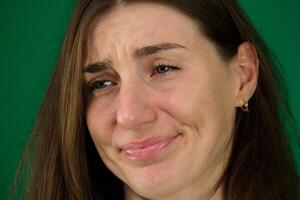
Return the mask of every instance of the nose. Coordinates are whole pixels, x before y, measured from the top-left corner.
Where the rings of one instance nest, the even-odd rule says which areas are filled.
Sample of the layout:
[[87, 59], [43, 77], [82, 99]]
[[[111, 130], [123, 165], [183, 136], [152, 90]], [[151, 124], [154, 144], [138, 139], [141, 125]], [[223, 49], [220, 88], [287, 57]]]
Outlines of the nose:
[[155, 110], [154, 105], [152, 105], [149, 92], [147, 92], [147, 86], [141, 82], [135, 81], [130, 81], [122, 84], [118, 96], [119, 100], [118, 104], [116, 120], [118, 125], [124, 128], [129, 129], [137, 129], [145, 127], [147, 125], [152, 124], [156, 120], [157, 116]]

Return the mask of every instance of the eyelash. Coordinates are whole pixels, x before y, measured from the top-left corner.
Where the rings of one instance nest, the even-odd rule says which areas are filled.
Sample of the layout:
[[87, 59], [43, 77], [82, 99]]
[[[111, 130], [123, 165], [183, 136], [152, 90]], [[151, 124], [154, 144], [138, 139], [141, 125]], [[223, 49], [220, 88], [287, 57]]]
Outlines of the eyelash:
[[[87, 91], [91, 93], [92, 92], [96, 90], [103, 90], [108, 89], [106, 88], [114, 82], [106, 78], [98, 78], [92, 81], [87, 84]], [[98, 85], [101, 84], [101, 86]], [[102, 88], [97, 88], [100, 87]], [[111, 83], [108, 83], [109, 82]]]
[[[90, 81], [87, 85], [87, 90], [88, 92], [92, 92], [96, 90], [100, 90], [98, 91], [103, 92], [111, 85], [115, 85], [115, 83], [109, 79], [112, 79], [110, 78], [102, 77], [104, 78], [100, 78]], [[151, 77], [152, 77], [157, 74], [158, 78], [162, 78], [170, 73], [172, 73], [172, 71], [180, 69], [177, 67], [179, 66], [160, 63], [159, 63], [152, 68]], [[168, 71], [161, 72], [157, 72], [157, 70], [160, 68], [164, 68], [165, 70], [168, 69]], [[106, 84], [102, 88], [98, 88], [99, 86], [99, 82], [101, 85]], [[111, 83], [108, 83], [109, 82]]]
[[[156, 74], [160, 77], [162, 77], [167, 75], [173, 71], [176, 70], [180, 69], [177, 67], [179, 66], [166, 64], [160, 63], [159, 64], [153, 67], [151, 77]], [[160, 68], [162, 68], [162, 67], [170, 69], [167, 71], [168, 72], [161, 73], [161, 74], [154, 71]], [[170, 70], [171, 70], [170, 72], [169, 70]]]

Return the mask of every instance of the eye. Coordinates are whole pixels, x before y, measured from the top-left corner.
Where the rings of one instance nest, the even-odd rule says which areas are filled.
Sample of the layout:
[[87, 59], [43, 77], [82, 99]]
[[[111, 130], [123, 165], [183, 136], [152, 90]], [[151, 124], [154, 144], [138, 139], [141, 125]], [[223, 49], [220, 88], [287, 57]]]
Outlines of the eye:
[[160, 75], [158, 76], [166, 75], [175, 70], [178, 70], [179, 68], [177, 66], [164, 64], [160, 64], [154, 67], [156, 68], [153, 69], [153, 73], [152, 76], [155, 75]]
[[95, 80], [90, 82], [92, 83], [88, 83], [87, 88], [89, 92], [92, 92], [98, 90], [96, 91], [101, 91], [105, 90], [114, 85], [116, 84], [114, 82], [110, 80], [106, 80], [100, 79], [101, 80]]

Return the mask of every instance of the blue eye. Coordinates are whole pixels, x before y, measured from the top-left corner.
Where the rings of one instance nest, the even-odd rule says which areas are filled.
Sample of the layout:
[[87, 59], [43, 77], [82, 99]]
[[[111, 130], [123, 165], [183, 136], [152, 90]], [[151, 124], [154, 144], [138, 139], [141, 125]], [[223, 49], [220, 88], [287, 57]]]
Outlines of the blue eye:
[[89, 84], [88, 85], [88, 90], [90, 91], [99, 90], [103, 90], [113, 85], [114, 83], [112, 81], [108, 80], [96, 80], [94, 81]]
[[161, 64], [157, 66], [154, 68], [154, 74], [163, 75], [167, 74], [174, 70], [177, 70], [178, 68], [178, 67], [170, 65], [167, 65]]

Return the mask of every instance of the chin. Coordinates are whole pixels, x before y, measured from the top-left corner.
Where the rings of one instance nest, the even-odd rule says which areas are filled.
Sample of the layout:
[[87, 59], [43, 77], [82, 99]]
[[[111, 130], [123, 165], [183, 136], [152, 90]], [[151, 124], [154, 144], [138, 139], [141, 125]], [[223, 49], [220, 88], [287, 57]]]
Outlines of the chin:
[[[188, 179], [186, 172], [189, 170], [190, 162], [187, 160], [185, 160], [187, 150], [184, 146], [185, 142], [183, 142], [182, 136], [179, 136], [169, 148], [159, 156], [154, 159], [133, 161], [129, 160], [125, 160], [122, 166], [122, 170], [125, 175], [122, 179], [135, 193], [142, 196], [147, 198], [156, 199], [163, 194], [168, 195], [174, 193], [184, 186]], [[124, 160], [124, 157], [121, 159]]]

